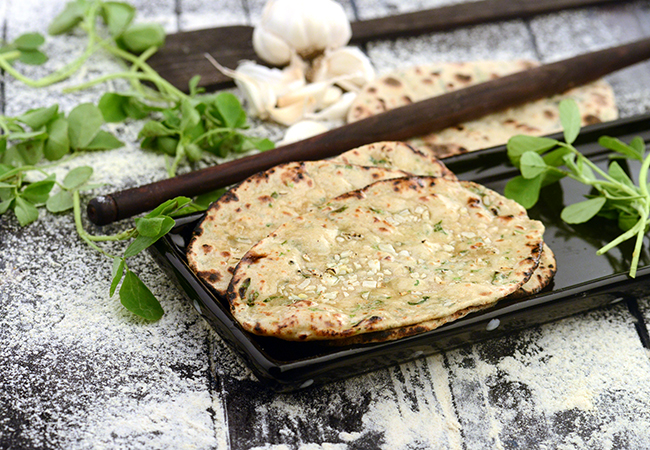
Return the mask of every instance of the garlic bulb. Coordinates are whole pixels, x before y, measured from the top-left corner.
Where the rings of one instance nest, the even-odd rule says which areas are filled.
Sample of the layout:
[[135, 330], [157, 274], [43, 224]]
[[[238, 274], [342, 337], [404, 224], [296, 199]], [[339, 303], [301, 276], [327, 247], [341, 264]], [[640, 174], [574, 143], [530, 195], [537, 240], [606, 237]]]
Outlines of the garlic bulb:
[[351, 39], [351, 30], [350, 23], [341, 5], [332, 0], [269, 0], [264, 8], [261, 21], [254, 29], [253, 36], [253, 46], [258, 56], [268, 63], [279, 66], [287, 64], [291, 59], [292, 51], [304, 58], [309, 59], [327, 49], [334, 49], [344, 46]]

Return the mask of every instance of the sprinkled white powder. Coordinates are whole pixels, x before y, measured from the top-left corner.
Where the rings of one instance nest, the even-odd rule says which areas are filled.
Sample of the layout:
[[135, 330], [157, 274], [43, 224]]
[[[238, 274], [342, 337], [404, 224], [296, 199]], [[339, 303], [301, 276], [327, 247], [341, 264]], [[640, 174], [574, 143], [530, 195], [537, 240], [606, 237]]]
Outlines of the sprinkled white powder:
[[[507, 448], [650, 448], [650, 391], [648, 358], [622, 305], [506, 337], [292, 395], [276, 395], [264, 390], [249, 369], [204, 322], [147, 254], [134, 257], [128, 264], [151, 287], [167, 312], [160, 322], [149, 324], [133, 319], [108, 292], [111, 262], [79, 241], [70, 215], [54, 216], [41, 211], [41, 222], [20, 229], [12, 216], [2, 215], [0, 224], [0, 446], [19, 448], [255, 448], [260, 450], [378, 448], [389, 449], [438, 448], [502, 449]], [[617, 25], [616, 16], [604, 25], [584, 11], [541, 17], [529, 23], [515, 21], [368, 45], [370, 56], [381, 73], [398, 66], [437, 61], [526, 58], [548, 61], [622, 41], [630, 24]], [[96, 168], [93, 181], [107, 183], [93, 193], [105, 193], [166, 177], [165, 157], [137, 148], [138, 123], [108, 126], [127, 145], [122, 149], [76, 157], [57, 170], [59, 177], [70, 168], [86, 164]], [[58, 102], [65, 113], [81, 102], [97, 102], [107, 86], [66, 94], [62, 90], [119, 68], [120, 64], [102, 53], [90, 59], [83, 71], [63, 83], [43, 89], [30, 89], [5, 76], [5, 107], [8, 115]], [[175, 7], [181, 6], [180, 27], [205, 27], [227, 17], [258, 20], [263, 0], [246, 1], [249, 11], [239, 9], [241, 2], [138, 0], [139, 20], [155, 20], [169, 30], [176, 29]], [[6, 30], [9, 40], [35, 27], [34, 17], [50, 17], [62, 9], [64, 1], [14, 0], [0, 3], [0, 16], [11, 17]], [[646, 68], [638, 72], [624, 71], [611, 77], [623, 116], [650, 110], [650, 83]], [[20, 67], [30, 77], [40, 77], [76, 57], [85, 39], [80, 35], [49, 37], [45, 49], [52, 59], [43, 67]], [[362, 18], [451, 3], [455, 1], [377, 2], [356, 1]], [[283, 129], [253, 121], [251, 133], [279, 140]], [[121, 231], [128, 225], [123, 223], [97, 230], [87, 223], [88, 229], [99, 232]], [[105, 245], [106, 250], [119, 255], [124, 244]], [[530, 39], [530, 28], [538, 37]]]

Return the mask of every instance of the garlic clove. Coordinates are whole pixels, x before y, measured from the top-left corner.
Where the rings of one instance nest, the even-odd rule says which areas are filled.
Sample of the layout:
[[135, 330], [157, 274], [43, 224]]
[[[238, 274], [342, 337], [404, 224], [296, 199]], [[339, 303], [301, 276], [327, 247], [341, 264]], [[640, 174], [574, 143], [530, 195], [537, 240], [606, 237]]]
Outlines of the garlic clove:
[[345, 92], [339, 99], [339, 100], [327, 107], [317, 112], [304, 114], [306, 119], [335, 121], [336, 120], [344, 120], [347, 116], [348, 111], [357, 94], [356, 92]]
[[320, 107], [323, 108], [327, 107], [335, 103], [340, 99], [343, 94], [342, 89], [336, 86], [330, 86], [325, 92], [322, 99]]
[[282, 125], [289, 126], [301, 120], [306, 112], [314, 111], [315, 102], [313, 98], [305, 97], [284, 107], [270, 108], [267, 111], [269, 118]]
[[344, 47], [326, 52], [323, 56], [314, 62], [311, 75], [314, 82], [340, 78], [336, 83], [347, 90], [358, 90], [364, 85], [375, 78], [375, 71], [369, 59], [362, 51], [355, 47]]
[[331, 82], [321, 82], [317, 83], [310, 83], [297, 90], [288, 93], [282, 96], [277, 99], [277, 104], [280, 108], [302, 100], [303, 99], [309, 99], [314, 105], [317, 108], [321, 107], [323, 100], [331, 86]]
[[328, 127], [319, 122], [308, 120], [302, 120], [290, 126], [286, 131], [282, 140], [277, 143], [277, 146], [285, 145], [309, 138], [322, 133], [328, 131]]

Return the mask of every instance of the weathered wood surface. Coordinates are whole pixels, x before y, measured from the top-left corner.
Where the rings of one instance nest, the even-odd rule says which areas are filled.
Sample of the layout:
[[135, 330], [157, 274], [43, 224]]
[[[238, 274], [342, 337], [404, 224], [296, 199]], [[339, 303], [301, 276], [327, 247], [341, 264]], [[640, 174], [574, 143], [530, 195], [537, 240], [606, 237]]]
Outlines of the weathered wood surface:
[[[77, 239], [72, 217], [44, 215], [38, 223], [21, 229], [12, 216], [0, 217], [0, 449], [169, 448], [232, 449], [480, 449], [549, 448], [631, 449], [650, 448], [650, 361], [636, 329], [638, 320], [624, 303], [418, 361], [290, 395], [276, 395], [261, 388], [241, 362], [198, 315], [147, 255], [137, 256], [131, 264], [161, 300], [167, 315], [154, 325], [134, 321], [108, 293], [110, 262]], [[461, 29], [456, 31], [368, 44], [366, 49], [380, 73], [401, 65], [447, 60], [526, 57], [548, 62], [650, 35], [650, 3], [641, 1]], [[254, 23], [260, 13], [264, 1], [137, 0], [141, 18], [158, 21], [170, 32], [233, 23]], [[95, 167], [95, 181], [107, 183], [99, 192], [131, 187], [165, 177], [165, 158], [137, 149], [137, 125], [115, 126], [114, 131], [129, 145], [116, 151], [85, 155], [66, 163], [68, 168], [87, 163]], [[102, 54], [89, 61], [84, 71], [63, 84], [40, 90], [29, 89], [7, 76], [1, 86], [3, 112], [10, 115], [58, 102], [66, 112], [79, 102], [99, 100], [105, 86], [65, 95], [60, 90], [119, 67], [118, 63]], [[64, 1], [6, 0], [0, 4], [4, 37], [11, 39], [25, 31], [44, 30], [49, 18], [61, 9]], [[615, 89], [623, 117], [650, 111], [650, 65], [642, 64], [607, 77]], [[344, 4], [351, 18], [363, 19], [452, 3], [440, 0], [406, 2], [350, 0]], [[46, 66], [24, 69], [31, 77], [41, 76], [78, 52], [83, 40], [79, 35], [50, 38], [46, 49], [52, 59]], [[648, 297], [629, 304], [648, 319]], [[276, 139], [279, 127], [256, 127]], [[103, 232], [122, 230], [127, 224], [115, 224]], [[108, 250], [120, 252], [117, 243]]]

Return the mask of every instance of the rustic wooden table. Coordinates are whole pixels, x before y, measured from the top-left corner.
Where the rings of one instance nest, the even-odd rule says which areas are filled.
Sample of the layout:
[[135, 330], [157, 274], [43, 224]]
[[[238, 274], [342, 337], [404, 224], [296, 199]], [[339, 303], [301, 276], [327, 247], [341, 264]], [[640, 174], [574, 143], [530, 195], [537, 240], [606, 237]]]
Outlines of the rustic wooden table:
[[[153, 325], [135, 320], [109, 294], [110, 262], [78, 240], [71, 215], [42, 215], [39, 221], [22, 229], [11, 214], [0, 217], [0, 449], [160, 448], [241, 449], [384, 449], [650, 448], [650, 363], [639, 332], [650, 311], [648, 297], [615, 305], [417, 361], [294, 394], [275, 394], [264, 389], [147, 255], [137, 256], [131, 265], [159, 297], [167, 314]], [[366, 50], [380, 74], [398, 66], [438, 61], [527, 58], [548, 62], [650, 35], [650, 1], [634, 1], [461, 29], [456, 31], [368, 44]], [[158, 21], [170, 32], [231, 24], [252, 24], [260, 17], [263, 0], [136, 0], [140, 20]], [[68, 167], [85, 164], [95, 167], [95, 181], [106, 183], [98, 192], [105, 193], [166, 177], [164, 157], [137, 148], [137, 123], [111, 128], [127, 145], [123, 149], [81, 156], [68, 163]], [[2, 112], [13, 116], [28, 109], [58, 103], [65, 112], [84, 101], [96, 102], [107, 86], [66, 94], [61, 89], [118, 68], [118, 62], [102, 54], [93, 57], [74, 78], [49, 88], [31, 89], [5, 75], [0, 85]], [[51, 18], [63, 8], [64, 0], [0, 0], [3, 38], [10, 40], [27, 31], [44, 31]], [[626, 117], [650, 111], [650, 64], [641, 64], [608, 77], [616, 93], [621, 116]], [[363, 19], [448, 4], [455, 0], [344, 0], [344, 6], [352, 19]], [[84, 37], [74, 35], [48, 38], [45, 48], [51, 59], [44, 67], [21, 68], [36, 78], [61, 66], [78, 52]], [[254, 130], [278, 140], [280, 128], [259, 126]], [[108, 231], [122, 230], [128, 223], [109, 226]]]

